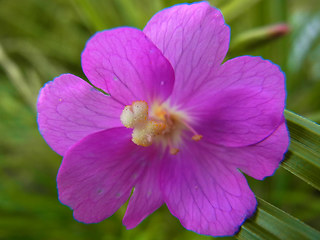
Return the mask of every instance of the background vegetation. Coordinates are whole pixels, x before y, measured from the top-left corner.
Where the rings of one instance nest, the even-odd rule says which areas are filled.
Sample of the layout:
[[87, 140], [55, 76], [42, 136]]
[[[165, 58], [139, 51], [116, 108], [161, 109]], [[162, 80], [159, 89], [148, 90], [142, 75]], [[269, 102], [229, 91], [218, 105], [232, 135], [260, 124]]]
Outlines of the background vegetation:
[[[55, 178], [61, 158], [48, 147], [38, 132], [36, 120], [35, 104], [39, 90], [46, 82], [63, 73], [71, 73], [85, 78], [80, 66], [80, 55], [88, 39], [97, 31], [124, 25], [142, 28], [155, 13], [165, 7], [186, 1], [167, 0], [4, 0], [0, 0], [0, 163], [0, 239], [46, 240], [99, 239], [103, 240], [124, 239], [210, 239], [210, 237], [198, 235], [183, 228], [164, 206], [149, 217], [135, 229], [127, 231], [121, 222], [126, 207], [123, 207], [109, 219], [98, 224], [86, 225], [75, 221], [69, 208], [58, 203]], [[287, 108], [320, 123], [320, 2], [316, 0], [215, 0], [210, 3], [222, 9], [226, 21], [231, 27], [231, 50], [228, 56], [233, 57], [239, 55], [259, 55], [281, 66], [287, 77]], [[320, 213], [319, 192], [287, 171], [279, 169], [275, 175], [262, 182], [247, 178], [255, 194], [317, 229], [320, 229]], [[281, 37], [267, 37], [264, 26], [282, 22], [290, 25], [290, 33]]]

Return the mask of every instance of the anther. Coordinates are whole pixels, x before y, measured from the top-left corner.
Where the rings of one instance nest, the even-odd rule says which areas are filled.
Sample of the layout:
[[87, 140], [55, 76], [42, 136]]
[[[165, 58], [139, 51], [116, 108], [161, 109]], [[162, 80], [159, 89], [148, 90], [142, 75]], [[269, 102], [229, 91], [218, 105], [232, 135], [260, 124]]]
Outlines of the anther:
[[154, 137], [162, 133], [166, 126], [164, 122], [159, 121], [155, 121], [148, 119], [148, 104], [144, 101], [134, 101], [133, 104], [125, 107], [120, 117], [120, 119], [123, 125], [128, 128], [133, 128], [132, 136], [132, 140], [135, 144], [146, 147], [151, 145], [153, 141]]
[[165, 126], [162, 122], [158, 122], [149, 120], [146, 124], [139, 126], [135, 127], [132, 134], [132, 141], [138, 145], [147, 147], [151, 145], [155, 136], [159, 135], [163, 130], [165, 127]]
[[197, 141], [201, 140], [203, 137], [202, 135], [198, 134], [197, 135], [193, 135], [192, 138], [192, 140]]
[[171, 155], [176, 155], [179, 151], [179, 149], [174, 147], [173, 146], [172, 141], [169, 137], [168, 142], [169, 150]]
[[128, 128], [132, 128], [134, 125], [134, 117], [133, 113], [132, 106], [126, 106], [122, 112], [121, 117], [120, 115], [120, 119], [123, 125]]
[[192, 136], [192, 140], [197, 141], [201, 140], [203, 137], [202, 135], [197, 133], [194, 128], [191, 127], [187, 122], [183, 121], [182, 122], [187, 129], [191, 131], [194, 135]]
[[128, 128], [134, 128], [136, 125], [145, 123], [147, 121], [148, 115], [148, 106], [146, 102], [144, 101], [136, 101], [131, 105], [125, 106], [125, 107], [121, 114], [120, 119], [123, 125]]
[[179, 149], [177, 148], [170, 148], [170, 154], [172, 155], [176, 155], [179, 151]]

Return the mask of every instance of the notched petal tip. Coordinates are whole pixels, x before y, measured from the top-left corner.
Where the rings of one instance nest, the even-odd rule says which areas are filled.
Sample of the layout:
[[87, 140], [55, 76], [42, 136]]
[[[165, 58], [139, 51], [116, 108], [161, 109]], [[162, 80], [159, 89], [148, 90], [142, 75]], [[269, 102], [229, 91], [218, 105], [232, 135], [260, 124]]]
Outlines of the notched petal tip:
[[144, 151], [130, 141], [130, 130], [123, 127], [121, 128], [115, 128], [92, 134], [84, 138], [76, 144], [72, 146], [63, 159], [57, 178], [57, 184], [60, 201], [66, 205], [73, 209], [75, 218], [79, 221], [87, 223], [91, 223], [98, 222], [109, 217], [121, 207], [127, 200], [130, 196], [131, 190], [145, 167], [145, 163], [151, 153]]
[[145, 170], [141, 176], [138, 180], [133, 193], [129, 201], [127, 209], [123, 219], [123, 223], [127, 229], [131, 229], [137, 226], [141, 222], [149, 215], [159, 208], [164, 202], [162, 193], [159, 186], [160, 170], [161, 167], [163, 154], [155, 148], [149, 150], [152, 152], [157, 152], [152, 158], [148, 159], [148, 163]]

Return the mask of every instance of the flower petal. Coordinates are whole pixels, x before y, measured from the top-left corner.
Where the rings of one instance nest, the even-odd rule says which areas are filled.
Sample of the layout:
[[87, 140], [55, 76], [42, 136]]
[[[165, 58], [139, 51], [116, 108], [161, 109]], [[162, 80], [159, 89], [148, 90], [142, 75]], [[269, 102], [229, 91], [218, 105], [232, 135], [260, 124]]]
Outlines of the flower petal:
[[221, 154], [221, 158], [225, 159], [225, 161], [229, 163], [233, 166], [238, 168], [250, 176], [260, 180], [264, 179], [265, 177], [273, 175], [273, 174], [278, 167], [280, 163], [284, 157], [284, 153], [288, 150], [289, 140], [288, 131], [284, 121], [275, 132], [267, 138], [261, 142], [257, 144], [245, 147], [237, 148], [217, 148], [216, 154]]
[[284, 75], [280, 70], [278, 66], [270, 62], [259, 57], [255, 57], [243, 56], [228, 61], [222, 65], [211, 82], [206, 85], [191, 98], [189, 102], [185, 104], [185, 108], [194, 119], [195, 127], [204, 137], [216, 144], [225, 146], [236, 147], [250, 145], [259, 142], [270, 135], [280, 124], [282, 120], [285, 100]]
[[109, 96], [103, 94], [95, 89], [82, 79], [70, 74], [65, 74], [56, 78], [44, 86], [40, 92], [37, 105], [39, 130], [46, 141], [58, 154], [63, 155], [75, 143], [84, 137], [95, 132], [114, 127], [121, 126], [120, 115], [124, 106], [114, 100]]
[[110, 216], [122, 205], [126, 202], [130, 195], [131, 190], [139, 176], [144, 169], [145, 163], [148, 159], [150, 152], [148, 149], [138, 146], [130, 140], [132, 130], [124, 128], [113, 128], [92, 134], [86, 137], [72, 147], [67, 153], [62, 162], [57, 178], [57, 183], [60, 201], [74, 210], [74, 217], [79, 221], [87, 223], [95, 223], [101, 221]]
[[182, 148], [178, 154], [169, 156], [162, 170], [161, 181], [161, 188], [163, 192], [166, 203], [171, 213], [178, 218], [184, 227], [197, 233], [216, 236], [232, 235], [237, 231], [244, 220], [252, 215], [256, 207], [256, 200], [244, 177], [239, 171], [224, 164], [222, 160], [215, 157], [213, 149], [207, 144], [199, 142], [189, 142]]
[[123, 219], [123, 224], [129, 229], [136, 227], [142, 220], [152, 213], [161, 206], [164, 202], [161, 190], [160, 189], [160, 165], [163, 158], [163, 154], [158, 153], [155, 149], [154, 151], [156, 155], [152, 161], [147, 162], [146, 168], [144, 172], [138, 180], [133, 193], [129, 201], [128, 205], [127, 210]]
[[147, 38], [143, 32], [137, 29], [126, 27], [99, 32], [92, 37], [88, 42], [82, 54], [82, 67], [84, 72], [93, 85], [102, 89], [121, 102], [126, 105], [131, 105], [133, 101], [142, 100], [149, 101], [163, 101], [171, 94], [174, 82], [174, 73], [171, 65], [156, 46]]
[[211, 6], [206, 2], [191, 4], [181, 4], [161, 11], [152, 18], [145, 27], [144, 32], [163, 53], [165, 57], [169, 60], [175, 71], [175, 86], [170, 100], [172, 104], [182, 103], [193, 94], [193, 92], [209, 79], [208, 76], [212, 72], [221, 64], [228, 50], [230, 35], [230, 29], [225, 23], [221, 12], [217, 9]]

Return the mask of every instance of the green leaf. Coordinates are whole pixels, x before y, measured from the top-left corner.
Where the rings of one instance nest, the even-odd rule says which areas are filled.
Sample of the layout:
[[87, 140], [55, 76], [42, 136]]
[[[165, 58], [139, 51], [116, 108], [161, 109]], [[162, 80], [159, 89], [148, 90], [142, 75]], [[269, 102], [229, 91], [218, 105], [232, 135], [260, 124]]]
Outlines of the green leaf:
[[235, 237], [241, 240], [264, 239], [271, 239], [275, 240], [280, 239], [301, 240], [306, 239], [320, 239], [320, 232], [312, 228], [304, 223], [281, 210], [261, 199], [257, 198], [258, 200], [258, 208], [255, 214], [252, 218], [248, 219], [242, 227], [240, 231]]
[[245, 12], [249, 10], [253, 5], [260, 1], [261, 0], [234, 0], [222, 7], [221, 10], [227, 23], [228, 23], [233, 20], [240, 16]]
[[[285, 116], [290, 134], [290, 144], [289, 149], [281, 166], [308, 183], [320, 190], [320, 126], [315, 123], [292, 112], [285, 110]], [[288, 239], [292, 240], [309, 239], [320, 239], [320, 232], [314, 229], [272, 205], [261, 199], [258, 198], [258, 207], [254, 216], [246, 221], [241, 230], [235, 237], [240, 240], [263, 239]]]
[[229, 50], [230, 51], [234, 52], [235, 51], [251, 50], [255, 48], [259, 47], [270, 42], [279, 38], [280, 37], [284, 36], [289, 33], [289, 27], [287, 24], [281, 23], [277, 23], [279, 24], [268, 25], [270, 26], [265, 26], [249, 30], [242, 33], [236, 36], [236, 38], [231, 42]]
[[281, 166], [292, 173], [311, 185], [320, 191], [320, 126], [315, 123], [292, 112], [285, 110], [285, 116], [290, 134], [290, 144], [289, 149]]

